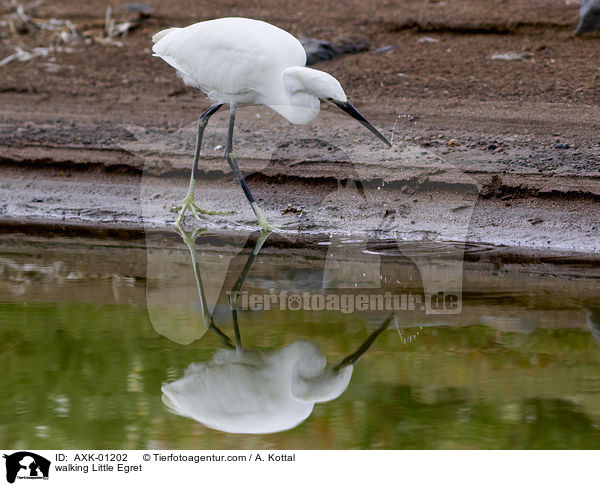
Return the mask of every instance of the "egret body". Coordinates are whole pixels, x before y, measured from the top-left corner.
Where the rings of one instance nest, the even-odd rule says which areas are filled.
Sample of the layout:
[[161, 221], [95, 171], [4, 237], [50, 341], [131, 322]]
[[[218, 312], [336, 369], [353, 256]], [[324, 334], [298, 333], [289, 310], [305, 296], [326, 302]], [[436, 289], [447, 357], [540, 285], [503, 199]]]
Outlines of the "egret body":
[[352, 376], [353, 366], [349, 365], [338, 369], [326, 367], [326, 359], [316, 344], [306, 341], [297, 341], [282, 349], [274, 351], [220, 349], [210, 362], [191, 364], [182, 378], [162, 386], [163, 401], [173, 413], [191, 418], [213, 429], [231, 433], [265, 434], [291, 429], [308, 418], [316, 403], [334, 400], [346, 390]]
[[174, 413], [191, 418], [213, 429], [231, 433], [265, 434], [291, 429], [309, 417], [316, 403], [331, 401], [341, 395], [348, 387], [355, 364], [391, 322], [392, 316], [388, 318], [362, 342], [360, 346], [334, 366], [327, 366], [327, 360], [317, 345], [309, 341], [299, 340], [279, 350], [261, 350], [244, 348], [238, 323], [237, 299], [260, 250], [271, 232], [262, 231], [230, 291], [229, 308], [231, 312], [235, 337], [235, 347], [226, 334], [215, 325], [213, 317], [208, 314], [199, 266], [196, 259], [195, 240], [198, 232], [187, 233], [178, 225], [177, 230], [190, 251], [199, 297], [205, 325], [220, 338], [227, 349], [219, 349], [209, 362], [193, 363], [187, 368], [183, 377], [162, 386], [162, 398], [165, 405]]
[[185, 84], [202, 90], [214, 104], [200, 116], [190, 187], [181, 207], [177, 222], [179, 223], [188, 209], [198, 218], [198, 213], [210, 213], [199, 208], [194, 202], [194, 188], [202, 135], [210, 117], [226, 103], [230, 106], [229, 130], [225, 151], [225, 158], [236, 175], [261, 227], [266, 230], [270, 228], [245, 181], [236, 161], [233, 150], [233, 131], [236, 108], [238, 104], [253, 104], [266, 105], [294, 124], [306, 124], [317, 116], [321, 100], [334, 104], [356, 119], [390, 147], [388, 140], [364, 118], [348, 100], [339, 82], [332, 76], [324, 72], [306, 67], [306, 53], [300, 42], [288, 32], [265, 22], [242, 18], [223, 18], [198, 23], [182, 28], [172, 28], [161, 31], [153, 36], [153, 53], [175, 68]]

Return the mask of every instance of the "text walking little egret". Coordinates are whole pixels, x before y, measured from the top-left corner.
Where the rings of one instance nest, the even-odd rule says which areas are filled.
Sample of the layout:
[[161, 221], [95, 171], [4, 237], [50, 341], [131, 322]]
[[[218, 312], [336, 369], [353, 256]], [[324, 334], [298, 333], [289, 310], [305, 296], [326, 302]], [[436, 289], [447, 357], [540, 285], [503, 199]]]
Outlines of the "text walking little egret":
[[360, 114], [348, 100], [339, 82], [329, 74], [306, 67], [306, 53], [300, 42], [291, 34], [266, 22], [242, 18], [223, 18], [197, 23], [184, 28], [170, 28], [159, 32], [153, 36], [153, 52], [177, 70], [185, 84], [202, 90], [214, 104], [199, 117], [197, 139], [189, 189], [182, 203], [177, 220], [179, 224], [188, 208], [197, 218], [199, 213], [210, 214], [197, 206], [194, 200], [195, 181], [203, 132], [211, 116], [225, 104], [230, 104], [229, 130], [225, 150], [225, 156], [231, 168], [237, 177], [261, 227], [266, 230], [271, 228], [248, 187], [236, 161], [232, 145], [236, 105], [241, 104], [255, 104], [266, 105], [294, 124], [305, 124], [315, 118], [319, 111], [321, 100], [334, 104], [356, 119], [390, 147], [388, 140]]

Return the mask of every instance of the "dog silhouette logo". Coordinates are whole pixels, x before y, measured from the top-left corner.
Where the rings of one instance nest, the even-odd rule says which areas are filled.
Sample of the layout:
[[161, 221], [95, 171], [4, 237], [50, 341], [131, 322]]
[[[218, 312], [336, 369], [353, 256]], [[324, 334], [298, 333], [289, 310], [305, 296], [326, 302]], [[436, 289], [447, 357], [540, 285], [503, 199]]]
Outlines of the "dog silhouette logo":
[[8, 483], [14, 483], [17, 478], [38, 479], [48, 479], [51, 461], [35, 453], [25, 451], [21, 451], [8, 455], [4, 454], [6, 465], [6, 476]]

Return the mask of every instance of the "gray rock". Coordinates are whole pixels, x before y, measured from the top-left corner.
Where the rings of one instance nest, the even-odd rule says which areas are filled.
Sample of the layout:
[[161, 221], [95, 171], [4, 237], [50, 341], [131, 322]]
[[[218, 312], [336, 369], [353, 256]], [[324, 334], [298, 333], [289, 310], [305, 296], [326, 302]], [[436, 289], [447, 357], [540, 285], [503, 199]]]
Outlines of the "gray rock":
[[591, 32], [600, 27], [600, 0], [581, 0], [580, 9], [579, 22], [576, 29], [576, 34], [580, 35], [587, 32]]
[[369, 43], [364, 39], [358, 38], [342, 39], [335, 43], [324, 40], [302, 37], [298, 37], [305, 50], [307, 55], [307, 65], [313, 65], [321, 61], [326, 61], [345, 54], [354, 54], [371, 49]]
[[342, 51], [329, 41], [310, 38], [302, 38], [301, 36], [300, 40], [307, 54], [307, 65], [312, 65], [320, 61], [329, 60], [342, 55]]

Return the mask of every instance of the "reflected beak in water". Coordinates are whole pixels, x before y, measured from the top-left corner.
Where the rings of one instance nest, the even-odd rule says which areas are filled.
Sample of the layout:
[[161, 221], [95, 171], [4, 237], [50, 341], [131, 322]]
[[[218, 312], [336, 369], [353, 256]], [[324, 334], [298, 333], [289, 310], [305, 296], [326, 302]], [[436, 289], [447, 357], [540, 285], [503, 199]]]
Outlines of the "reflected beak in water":
[[369, 130], [382, 141], [390, 147], [392, 146], [390, 142], [370, 123], [361, 114], [349, 101], [343, 102], [333, 100], [327, 100], [329, 101], [337, 106], [352, 117], [358, 121]]

